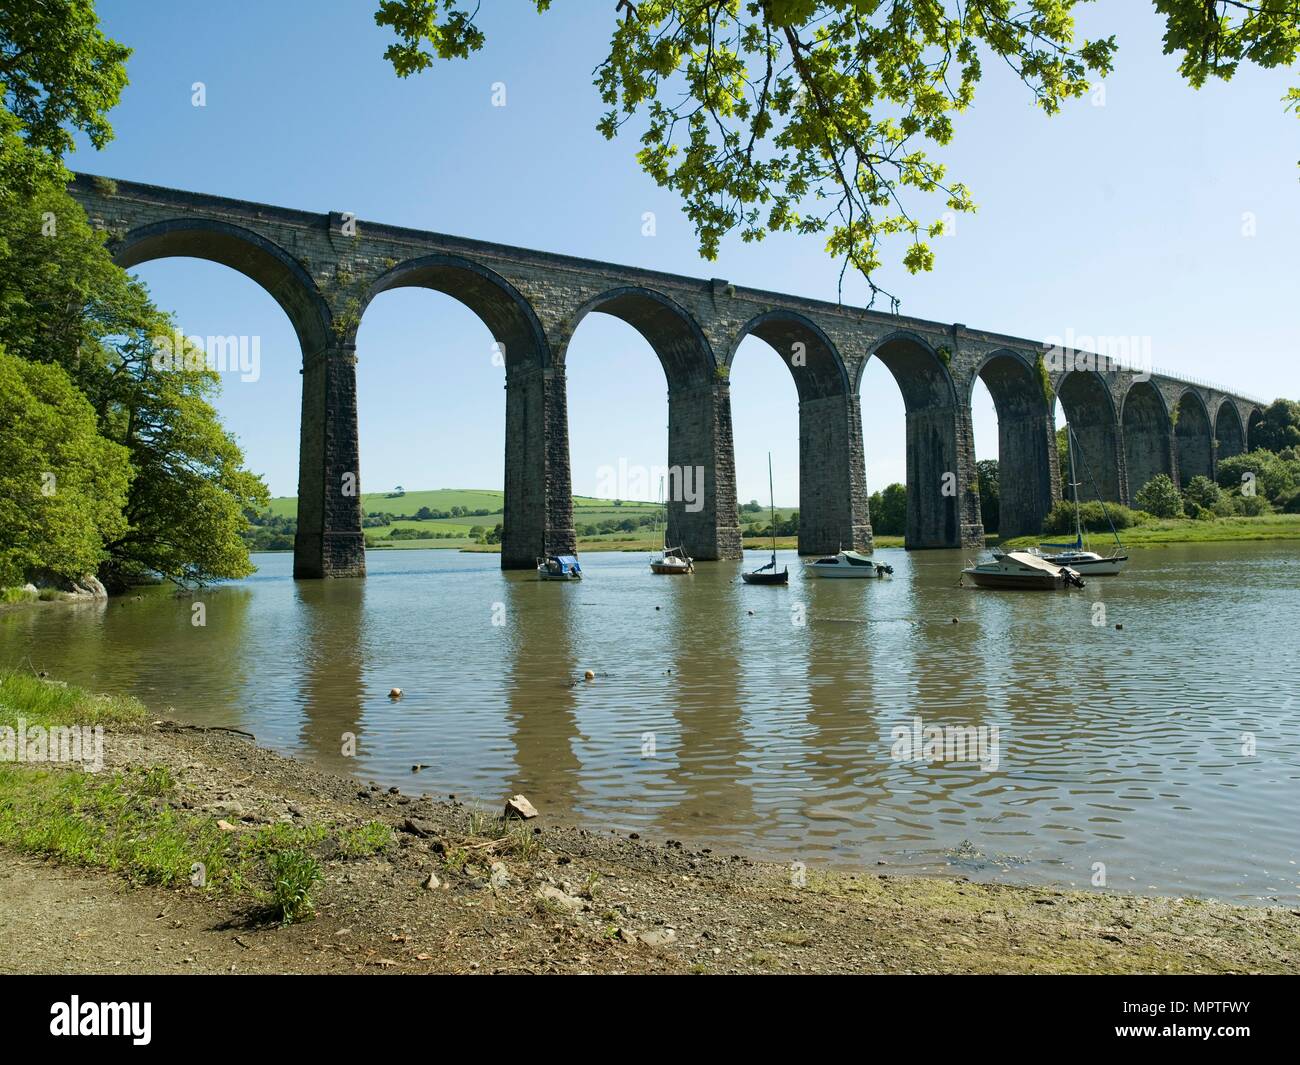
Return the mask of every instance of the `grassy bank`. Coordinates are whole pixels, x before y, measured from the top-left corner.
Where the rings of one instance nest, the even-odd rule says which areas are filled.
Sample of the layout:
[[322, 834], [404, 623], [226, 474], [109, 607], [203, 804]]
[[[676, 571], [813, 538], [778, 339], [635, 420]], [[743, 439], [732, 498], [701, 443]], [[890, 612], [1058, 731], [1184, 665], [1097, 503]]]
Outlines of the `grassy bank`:
[[[1218, 902], [972, 883], [961, 877], [927, 878], [809, 867], [806, 883], [792, 883], [789, 867], [562, 824], [551, 811], [522, 824], [473, 807], [360, 783], [275, 754], [232, 732], [155, 723], [135, 700], [98, 697], [26, 675], [0, 676], [2, 722], [109, 725], [105, 772], [92, 775], [57, 766], [0, 765], [0, 878], [16, 887], [5, 906], [9, 945], [0, 970], [154, 972], [784, 972], [1284, 972], [1300, 967], [1297, 915], [1276, 907], [1240, 907]], [[65, 937], [42, 932], [73, 904], [96, 931], [69, 953]], [[27, 856], [60, 862], [66, 870], [53, 878]], [[109, 874], [129, 880], [129, 891], [102, 890]]]
[[[318, 856], [332, 851], [350, 857], [372, 854], [391, 843], [391, 829], [376, 823], [353, 828], [323, 824], [271, 824], [240, 834], [227, 821], [192, 810], [168, 765], [139, 766], [110, 772], [82, 772], [78, 766], [0, 761], [0, 845], [67, 864], [114, 871], [137, 883], [167, 886], [191, 885], [207, 892], [245, 897], [287, 923], [312, 915], [320, 871]], [[0, 725], [31, 736], [34, 728], [97, 727], [136, 732], [147, 724], [147, 711], [133, 698], [93, 695], [81, 689], [14, 671], [0, 672]]]
[[[1141, 524], [1120, 531], [1124, 546], [1137, 548], [1183, 543], [1245, 541], [1300, 540], [1300, 514], [1271, 514], [1254, 517], [1234, 516], [1207, 520], [1151, 518]], [[1063, 542], [1071, 537], [1061, 534], [1047, 536], [1018, 537], [1004, 542], [1003, 546], [1017, 547], [1034, 545], [1045, 539]], [[1114, 543], [1110, 531], [1087, 533], [1094, 550], [1101, 550], [1104, 545]]]

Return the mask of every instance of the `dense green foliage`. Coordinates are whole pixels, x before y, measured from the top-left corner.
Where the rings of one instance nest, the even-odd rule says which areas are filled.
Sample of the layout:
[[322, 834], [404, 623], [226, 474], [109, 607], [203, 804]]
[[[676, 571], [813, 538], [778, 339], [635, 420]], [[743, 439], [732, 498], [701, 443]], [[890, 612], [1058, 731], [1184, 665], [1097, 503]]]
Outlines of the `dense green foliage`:
[[1217, 464], [1216, 479], [1219, 486], [1237, 495], [1264, 499], [1271, 503], [1285, 502], [1300, 484], [1300, 458], [1295, 449], [1288, 449], [1280, 454], [1258, 448], [1250, 452], [1222, 459]]
[[873, 534], [877, 535], [902, 536], [906, 534], [906, 517], [907, 511], [905, 486], [898, 483], [892, 483], [882, 490], [871, 494], [868, 502]]
[[129, 477], [127, 450], [98, 435], [94, 410], [59, 366], [37, 364], [12, 356], [0, 348], [0, 451], [0, 587], [22, 584], [27, 575], [43, 569], [62, 574], [94, 573], [104, 558], [103, 544], [121, 535], [126, 526], [123, 514]]
[[1252, 420], [1249, 431], [1249, 441], [1255, 447], [1274, 452], [1280, 452], [1289, 448], [1300, 448], [1300, 402], [1278, 398], [1265, 409], [1259, 416]]
[[998, 460], [981, 460], [976, 463], [981, 516], [981, 520], [985, 533], [997, 532], [999, 526], [1000, 502], [999, 469]]
[[[155, 338], [172, 336], [173, 322], [150, 302], [147, 291], [113, 263], [103, 241], [65, 190], [69, 176], [57, 154], [69, 144], [67, 127], [83, 131], [97, 146], [112, 136], [105, 115], [126, 83], [122, 61], [129, 51], [99, 34], [92, 5], [84, 0], [9, 3], [0, 13], [0, 78], [4, 78], [4, 106], [0, 110], [0, 346], [24, 361], [59, 367], [92, 412], [103, 447], [67, 451], [61, 486], [127, 484], [112, 458], [123, 449], [130, 465], [125, 500], [109, 489], [100, 504], [118, 507], [113, 521], [100, 514], [90, 525], [103, 540], [90, 565], [111, 586], [121, 586], [151, 572], [182, 582], [241, 576], [252, 570], [240, 534], [246, 524], [242, 511], [267, 504], [266, 486], [243, 467], [243, 456], [232, 436], [223, 429], [210, 402], [220, 386], [219, 376], [209, 368], [155, 368]], [[49, 538], [29, 544], [25, 565], [74, 577], [85, 571], [90, 552], [70, 554]], [[0, 426], [4, 449], [15, 450], [20, 423], [7, 419]], [[88, 464], [77, 473], [65, 467], [72, 460]]]
[[[1095, 532], [1107, 532], [1112, 526], [1116, 529], [1130, 528], [1141, 523], [1145, 515], [1118, 504], [1093, 500], [1079, 503], [1080, 522], [1084, 530]], [[1066, 500], [1058, 500], [1044, 520], [1044, 533], [1055, 535], [1073, 535], [1076, 527], [1074, 502]]]
[[1138, 491], [1135, 500], [1141, 509], [1157, 517], [1164, 518], [1178, 517], [1184, 514], [1183, 500], [1176, 486], [1168, 475], [1158, 474], [1149, 481]]
[[[611, 139], [635, 118], [640, 132], [639, 164], [659, 185], [680, 195], [705, 259], [716, 259], [721, 239], [733, 231], [749, 242], [774, 233], [826, 234], [826, 250], [865, 277], [874, 301], [881, 290], [874, 281], [887, 239], [901, 240], [903, 265], [911, 272], [932, 269], [934, 254], [927, 241], [949, 231], [958, 213], [975, 211], [972, 195], [928, 152], [951, 143], [957, 116], [971, 106], [987, 62], [1021, 80], [1036, 105], [1049, 115], [1096, 88], [1094, 82], [1112, 71], [1116, 39], [1076, 40], [1075, 11], [1088, 0], [722, 0], [620, 0], [606, 9], [613, 23], [609, 51], [596, 67], [595, 83], [606, 109], [598, 130]], [[1270, 68], [1290, 65], [1300, 46], [1297, 6], [1277, 0], [1154, 0], [1166, 22], [1165, 51], [1182, 55], [1180, 72], [1196, 87], [1210, 77], [1229, 78], [1243, 61]], [[463, 0], [381, 0], [374, 19], [397, 37], [384, 54], [400, 78], [425, 70], [437, 60], [463, 59], [484, 47], [486, 37]], [[551, 0], [532, 0], [539, 13], [551, 8]], [[1290, 104], [1300, 103], [1300, 90], [1291, 90]]]

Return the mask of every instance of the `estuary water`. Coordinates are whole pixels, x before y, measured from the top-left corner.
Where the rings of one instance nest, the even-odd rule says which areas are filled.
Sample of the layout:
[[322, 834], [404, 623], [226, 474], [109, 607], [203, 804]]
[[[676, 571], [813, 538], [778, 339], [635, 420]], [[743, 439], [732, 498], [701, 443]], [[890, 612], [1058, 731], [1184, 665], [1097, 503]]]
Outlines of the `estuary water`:
[[[958, 588], [962, 552], [877, 550], [896, 572], [884, 581], [812, 580], [791, 551], [788, 588], [743, 586], [740, 563], [703, 563], [691, 577], [651, 576], [646, 554], [588, 553], [582, 583], [539, 582], [532, 573], [501, 573], [496, 555], [434, 550], [371, 551], [366, 581], [293, 582], [289, 554], [255, 555], [256, 575], [182, 598], [164, 586], [104, 604], [34, 607], [0, 613], [0, 665], [33, 667], [95, 690], [136, 694], [159, 716], [246, 729], [270, 746], [365, 780], [496, 807], [521, 791], [548, 817], [753, 856], [897, 872], [943, 872], [1013, 882], [1112, 889], [1295, 905], [1300, 885], [1300, 543], [1229, 543], [1134, 550], [1128, 572], [1067, 593], [1022, 593]], [[934, 727], [971, 729], [982, 746], [927, 742]], [[343, 756], [347, 733], [356, 736], [356, 756]]]

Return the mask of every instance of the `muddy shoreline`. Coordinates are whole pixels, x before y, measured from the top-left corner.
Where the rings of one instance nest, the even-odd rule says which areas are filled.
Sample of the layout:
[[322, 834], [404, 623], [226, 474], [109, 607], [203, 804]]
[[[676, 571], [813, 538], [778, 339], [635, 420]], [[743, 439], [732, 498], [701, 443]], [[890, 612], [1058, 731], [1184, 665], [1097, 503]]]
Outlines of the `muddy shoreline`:
[[530, 822], [497, 823], [500, 810], [482, 811], [446, 798], [419, 797], [360, 783], [266, 750], [242, 734], [159, 722], [140, 730], [110, 730], [105, 749], [108, 770], [168, 767], [177, 784], [171, 802], [185, 812], [218, 819], [230, 833], [250, 832], [277, 823], [387, 824], [393, 840], [377, 854], [324, 861], [314, 919], [286, 926], [270, 921], [252, 900], [189, 887], [164, 888], [133, 885], [117, 874], [0, 850], [0, 890], [6, 893], [10, 936], [0, 969], [7, 972], [744, 973], [965, 973], [988, 972], [1206, 973], [1293, 972], [1300, 970], [1300, 909], [1236, 906], [1221, 902], [980, 884], [966, 880], [808, 869], [802, 877], [784, 865], [707, 852], [673, 840], [632, 839], [554, 822], [546, 810]]

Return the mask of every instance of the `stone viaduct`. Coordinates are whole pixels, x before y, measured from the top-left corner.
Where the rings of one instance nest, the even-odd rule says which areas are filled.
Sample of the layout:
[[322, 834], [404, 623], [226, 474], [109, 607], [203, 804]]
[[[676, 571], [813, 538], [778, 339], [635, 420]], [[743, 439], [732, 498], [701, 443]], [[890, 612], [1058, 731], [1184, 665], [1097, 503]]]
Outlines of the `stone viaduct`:
[[540, 554], [574, 551], [565, 372], [567, 346], [583, 316], [596, 311], [618, 316], [646, 337], [664, 367], [669, 401], [669, 467], [703, 469], [703, 509], [670, 499], [667, 536], [698, 559], [736, 558], [740, 553], [728, 373], [738, 345], [750, 333], [768, 343], [787, 364], [797, 387], [800, 421], [800, 553], [872, 547], [858, 389], [869, 358], [887, 366], [905, 399], [908, 503], [905, 544], [910, 548], [973, 546], [983, 544], [970, 409], [975, 378], [984, 380], [998, 412], [1002, 535], [1034, 534], [1062, 488], [1053, 424], [1059, 398], [1102, 497], [1128, 504], [1147, 479], [1163, 471], [1178, 481], [1213, 472], [1217, 459], [1244, 450], [1259, 402], [1160, 374], [1139, 374], [1086, 354], [1059, 360], [1038, 341], [693, 278], [368, 222], [80, 174], [70, 189], [124, 268], [175, 255], [211, 260], [238, 270], [265, 288], [286, 312], [300, 340], [303, 362], [298, 524], [294, 570], [296, 577], [363, 576], [365, 567], [361, 514], [355, 339], [363, 313], [377, 293], [413, 285], [440, 290], [467, 305], [487, 325], [505, 358], [506, 421], [503, 568], [532, 567]]

